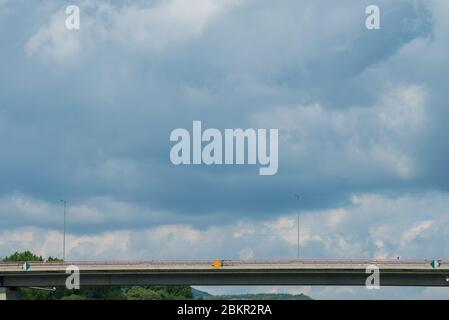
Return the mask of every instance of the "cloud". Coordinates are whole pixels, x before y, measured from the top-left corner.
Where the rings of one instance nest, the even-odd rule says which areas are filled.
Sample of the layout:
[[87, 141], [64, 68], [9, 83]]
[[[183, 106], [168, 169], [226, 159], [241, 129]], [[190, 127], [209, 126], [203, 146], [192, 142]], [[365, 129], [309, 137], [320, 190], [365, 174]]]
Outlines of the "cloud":
[[[283, 155], [283, 159], [301, 159], [301, 163], [294, 161], [295, 166], [304, 168], [315, 177], [340, 174], [344, 175], [347, 170], [365, 172], [364, 177], [373, 173], [396, 176], [400, 179], [412, 177], [416, 175], [413, 162], [414, 138], [420, 135], [427, 125], [426, 94], [425, 89], [417, 86], [409, 86], [396, 88], [380, 97], [379, 102], [371, 107], [359, 106], [343, 110], [328, 109], [318, 104], [288, 108], [277, 108], [254, 116], [254, 122], [259, 126], [274, 126], [282, 131], [284, 150], [289, 150]], [[317, 171], [310, 171], [313, 167]]]
[[207, 27], [216, 17], [225, 12], [231, 7], [238, 4], [243, 1], [237, 0], [196, 0], [187, 2], [180, 0], [164, 0], [153, 6], [129, 6], [121, 8], [115, 14], [115, 20], [112, 24], [112, 30], [111, 34], [114, 39], [123, 46], [152, 51], [160, 51], [168, 47], [179, 45], [186, 41], [192, 40], [201, 36]]
[[87, 50], [91, 50], [95, 47], [95, 43], [105, 36], [106, 30], [96, 22], [94, 18], [87, 16], [83, 16], [82, 25], [82, 30], [71, 30], [67, 29], [65, 23], [66, 19], [65, 10], [60, 10], [49, 18], [49, 22], [38, 30], [27, 42], [25, 48], [26, 53], [31, 57], [37, 56], [49, 62], [55, 62], [59, 64], [66, 64], [70, 65], [80, 63], [81, 59], [85, 56]]
[[178, 47], [184, 43], [199, 37], [204, 33], [207, 27], [214, 19], [242, 1], [238, 0], [195, 0], [188, 3], [181, 0], [166, 0], [141, 2], [131, 5], [114, 4], [110, 2], [96, 1], [91, 2], [80, 1], [82, 28], [78, 31], [68, 30], [65, 26], [66, 15], [64, 10], [60, 9], [50, 17], [49, 21], [38, 30], [28, 41], [26, 45], [26, 52], [31, 56], [36, 56], [61, 64], [78, 62], [87, 55], [93, 54], [98, 46], [113, 44], [127, 50], [135, 50], [145, 52], [161, 52], [168, 48]]
[[[96, 2], [79, 2], [82, 12], [82, 28], [79, 33], [63, 29], [65, 15], [59, 2], [49, 2], [34, 15], [23, 14], [17, 27], [18, 39], [29, 52], [25, 56], [14, 46], [6, 46], [2, 54], [8, 62], [3, 68], [10, 77], [0, 80], [5, 88], [1, 101], [5, 108], [0, 115], [0, 136], [5, 155], [0, 161], [0, 176], [5, 183], [0, 188], [2, 195], [17, 192], [42, 200], [65, 198], [87, 202], [97, 198], [131, 205], [136, 210], [152, 216], [154, 211], [167, 213], [166, 224], [178, 219], [196, 224], [222, 223], [233, 217], [274, 217], [298, 206], [288, 194], [299, 191], [304, 197], [299, 206], [304, 209], [334, 208], [350, 198], [351, 194], [399, 188], [439, 189], [443, 180], [426, 164], [444, 155], [427, 156], [423, 146], [430, 145], [435, 119], [440, 119], [439, 89], [433, 81], [423, 82], [410, 75], [410, 66], [427, 56], [414, 47], [421, 42], [445, 50], [443, 38], [432, 38], [442, 28], [421, 11], [434, 13], [432, 7], [411, 5], [408, 1], [383, 2], [385, 26], [391, 35], [368, 33], [364, 27], [364, 3], [356, 6], [349, 0], [331, 6], [312, 1], [201, 1], [195, 2], [194, 10], [184, 10], [182, 1]], [[168, 135], [174, 128], [189, 127], [194, 119], [201, 119], [207, 127], [228, 128], [261, 126], [281, 128], [281, 153], [279, 175], [263, 180], [255, 176], [251, 167], [173, 167], [168, 160], [170, 146]], [[393, 74], [389, 71], [400, 66], [406, 69]], [[323, 28], [322, 21], [327, 21], [332, 28]]]
[[[97, 207], [77, 206], [69, 207], [67, 218], [68, 242], [68, 253], [72, 259], [172, 259], [176, 258], [191, 259], [212, 259], [218, 257], [226, 259], [286, 259], [297, 256], [297, 214], [285, 213], [276, 218], [266, 219], [258, 221], [241, 218], [225, 224], [199, 227], [186, 223], [156, 224], [144, 221], [146, 214], [134, 217], [140, 221], [140, 228], [126, 227], [133, 215], [119, 215], [120, 210], [130, 209], [125, 205], [114, 207], [96, 202]], [[444, 257], [447, 247], [444, 240], [448, 233], [449, 194], [430, 193], [419, 196], [392, 197], [368, 194], [354, 196], [352, 205], [318, 212], [306, 211], [300, 212], [300, 250], [302, 258], [379, 258], [428, 259]], [[29, 227], [22, 227], [20, 223], [8, 226], [7, 214], [1, 219], [6, 223], [0, 231], [2, 245], [0, 254], [6, 255], [9, 251], [23, 249], [30, 245], [32, 249], [43, 255], [59, 255], [62, 225], [62, 207], [56, 208], [42, 202], [21, 198], [4, 198], [0, 203], [0, 212], [7, 212], [18, 221], [27, 221]], [[101, 227], [107, 218], [109, 225], [121, 226], [113, 229]], [[30, 215], [35, 219], [34, 225], [28, 220]]]
[[432, 226], [434, 225], [434, 221], [424, 221], [419, 223], [418, 223], [413, 226], [408, 230], [402, 234], [400, 242], [401, 246], [405, 247], [407, 244], [424, 233], [424, 232], [431, 231]]
[[[107, 197], [94, 198], [88, 199], [84, 199], [80, 202], [68, 202], [67, 209], [67, 219], [71, 232], [80, 233], [80, 232], [87, 233], [108, 229], [119, 229], [149, 225], [151, 226], [158, 225], [176, 220], [174, 216], [169, 212], [153, 210], [131, 203], [118, 201]], [[15, 194], [7, 195], [0, 197], [0, 218], [2, 222], [0, 229], [16, 228], [24, 225], [50, 229], [59, 228], [63, 222], [63, 210], [62, 203], [58, 200], [48, 202], [40, 199], [36, 199], [16, 192]]]

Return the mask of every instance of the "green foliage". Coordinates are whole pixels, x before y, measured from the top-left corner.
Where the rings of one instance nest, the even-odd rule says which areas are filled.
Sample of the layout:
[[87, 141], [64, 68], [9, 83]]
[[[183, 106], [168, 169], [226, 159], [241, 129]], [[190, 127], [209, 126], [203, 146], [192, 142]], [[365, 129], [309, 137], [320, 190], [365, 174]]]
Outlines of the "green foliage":
[[42, 256], [38, 256], [29, 251], [25, 251], [23, 252], [16, 252], [13, 254], [4, 258], [3, 261], [6, 262], [42, 262], [43, 260]]
[[126, 299], [121, 288], [117, 287], [86, 287], [79, 290], [69, 290], [65, 288], [58, 288], [53, 291], [47, 290], [43, 290], [28, 288], [24, 288], [20, 289], [21, 296], [23, 300], [121, 300]]
[[135, 286], [130, 288], [98, 286], [100, 287], [83, 287], [79, 290], [74, 291], [63, 288], [58, 288], [53, 291], [24, 288], [20, 289], [20, 292], [22, 299], [27, 300], [127, 300], [163, 300], [186, 299], [193, 299], [190, 286], [153, 286], [147, 287]]
[[47, 261], [50, 262], [62, 262], [65, 260], [61, 259], [55, 257], [49, 256], [51, 257], [48, 257]]
[[130, 288], [125, 294], [127, 299], [132, 300], [178, 300], [193, 299], [192, 289], [188, 286], [156, 286], [144, 287], [136, 286]]
[[[82, 287], [81, 290], [74, 291], [83, 296], [88, 300], [122, 300], [126, 299], [124, 294], [124, 290], [120, 287], [112, 286], [101, 286], [97, 287]], [[74, 292], [72, 291], [66, 290], [66, 294]]]
[[46, 290], [40, 290], [29, 288], [21, 288], [19, 289], [20, 295], [22, 300], [55, 300], [55, 297], [54, 292]]
[[154, 291], [159, 293], [163, 298], [164, 299], [192, 299], [193, 297], [191, 288], [188, 286], [151, 286], [150, 289]]
[[[55, 290], [44, 290], [29, 288], [23, 288], [19, 289], [21, 298], [25, 300], [123, 300], [127, 299], [134, 300], [146, 300], [193, 299], [192, 291], [189, 286], [153, 286], [147, 287], [135, 286], [130, 288], [126, 287], [105, 287], [82, 287], [80, 290], [72, 291], [65, 288], [58, 288]], [[29, 251], [17, 252], [3, 259], [4, 262], [43, 262], [45, 258], [36, 255]], [[48, 257], [47, 262], [61, 262], [64, 260], [54, 257]]]
[[68, 296], [64, 296], [60, 299], [63, 300], [87, 300], [85, 296], [76, 294], [72, 294]]
[[126, 298], [129, 300], [159, 300], [163, 299], [163, 296], [159, 293], [151, 289], [138, 286], [134, 286], [129, 289], [126, 293]]

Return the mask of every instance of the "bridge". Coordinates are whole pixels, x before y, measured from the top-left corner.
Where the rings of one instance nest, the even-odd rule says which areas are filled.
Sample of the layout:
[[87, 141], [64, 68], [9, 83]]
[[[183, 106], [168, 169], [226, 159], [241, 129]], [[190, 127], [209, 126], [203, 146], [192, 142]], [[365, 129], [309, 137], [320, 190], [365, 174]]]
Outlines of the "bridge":
[[30, 262], [28, 269], [23, 267], [23, 263], [0, 263], [0, 298], [13, 294], [14, 288], [25, 287], [57, 287], [64, 286], [67, 278], [66, 267], [73, 265], [80, 269], [80, 286], [121, 286], [144, 285], [305, 285], [328, 286], [364, 286], [370, 273], [367, 267], [375, 265], [379, 268], [380, 286], [414, 286], [449, 287], [449, 261], [413, 260], [298, 260], [252, 261], [218, 260], [216, 261], [106, 261], [89, 262], [83, 261], [61, 262]]

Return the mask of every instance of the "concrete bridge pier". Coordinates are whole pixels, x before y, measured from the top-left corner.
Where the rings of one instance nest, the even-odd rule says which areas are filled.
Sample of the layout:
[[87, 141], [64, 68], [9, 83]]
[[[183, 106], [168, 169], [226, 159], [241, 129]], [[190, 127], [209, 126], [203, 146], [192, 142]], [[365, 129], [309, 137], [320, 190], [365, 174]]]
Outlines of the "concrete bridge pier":
[[0, 301], [3, 300], [19, 300], [19, 291], [15, 288], [4, 287], [0, 287]]

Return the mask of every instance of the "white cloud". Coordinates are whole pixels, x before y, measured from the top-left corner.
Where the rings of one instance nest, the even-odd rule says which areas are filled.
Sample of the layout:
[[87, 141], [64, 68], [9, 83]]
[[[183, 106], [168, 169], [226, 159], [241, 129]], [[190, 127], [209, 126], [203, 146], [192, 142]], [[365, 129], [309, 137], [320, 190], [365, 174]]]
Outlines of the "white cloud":
[[[300, 220], [301, 256], [311, 258], [394, 258], [398, 255], [402, 258], [442, 258], [447, 247], [444, 237], [448, 236], [449, 224], [449, 194], [430, 193], [417, 197], [406, 196], [394, 198], [377, 195], [363, 195], [353, 196], [353, 205], [343, 208], [338, 208], [315, 212], [300, 212]], [[200, 228], [185, 224], [163, 224], [159, 225], [140, 223], [138, 229], [124, 227], [109, 231], [79, 234], [73, 231], [73, 224], [80, 223], [79, 219], [84, 219], [91, 223], [96, 223], [96, 215], [100, 217], [101, 223], [106, 223], [104, 210], [109, 213], [115, 209], [111, 207], [100, 207], [95, 208], [76, 206], [69, 210], [68, 237], [68, 252], [73, 259], [118, 258], [126, 259], [179, 258], [214, 258], [219, 256], [235, 259], [291, 258], [296, 256], [297, 236], [297, 225], [296, 214], [291, 215], [286, 213], [277, 218], [257, 221], [249, 220], [238, 220], [234, 223]], [[62, 223], [55, 224], [55, 227], [37, 227], [32, 225], [42, 217], [48, 220], [50, 215], [54, 219], [56, 214], [61, 223], [61, 207], [56, 204], [54, 208], [42, 201], [9, 197], [0, 200], [0, 212], [11, 212], [14, 217], [22, 219], [33, 215], [28, 228], [14, 227], [0, 231], [1, 243], [0, 253], [4, 254], [16, 250], [30, 248], [42, 254], [58, 255]], [[126, 219], [117, 214], [109, 214], [107, 223], [123, 223]], [[21, 225], [28, 224], [26, 219]], [[83, 209], [85, 214], [81, 215]]]
[[401, 247], [404, 247], [409, 243], [414, 240], [425, 232], [430, 231], [435, 222], [432, 221], [425, 221], [417, 223], [403, 233], [401, 237], [400, 242]]
[[59, 10], [50, 17], [48, 23], [40, 28], [27, 42], [25, 48], [26, 53], [30, 56], [38, 56], [45, 60], [62, 64], [67, 64], [72, 65], [80, 62], [87, 52], [95, 47], [96, 42], [101, 40], [105, 35], [105, 28], [93, 18], [86, 15], [82, 15], [82, 25], [80, 30], [67, 30], [65, 23], [66, 16], [64, 10]]
[[253, 260], [255, 256], [253, 249], [248, 247], [246, 247], [241, 250], [240, 249], [239, 255], [239, 259], [244, 260]]
[[177, 0], [165, 0], [144, 5], [140, 4], [130, 4], [123, 6], [116, 6], [98, 1], [91, 2], [87, 1], [81, 3], [81, 31], [67, 30], [65, 26], [65, 11], [60, 9], [51, 16], [49, 22], [38, 30], [28, 41], [26, 45], [26, 52], [31, 56], [37, 56], [60, 63], [68, 63], [79, 62], [85, 55], [90, 53], [101, 43], [110, 43], [118, 45], [125, 49], [147, 52], [160, 52], [172, 46], [176, 46], [201, 36], [211, 22], [230, 8], [241, 3], [244, 0], [195, 0], [191, 1]]
[[[341, 110], [328, 109], [317, 103], [305, 106], [299, 106], [292, 108], [279, 108], [254, 115], [253, 120], [256, 126], [267, 127], [275, 127], [280, 129], [282, 142], [286, 151], [282, 158], [295, 159], [294, 166], [306, 168], [317, 177], [337, 174], [342, 175], [348, 172], [378, 172], [385, 175], [392, 174], [401, 179], [410, 179], [418, 174], [413, 158], [413, 138], [422, 133], [427, 123], [426, 106], [426, 90], [421, 87], [412, 85], [410, 86], [400, 86], [380, 96], [379, 102], [372, 106], [359, 106]], [[302, 159], [298, 165], [297, 159]]]
[[240, 0], [195, 0], [191, 1], [177, 0], [165, 0], [154, 6], [131, 6], [118, 9], [114, 14], [114, 21], [111, 30], [111, 37], [123, 46], [151, 51], [159, 51], [171, 46], [196, 38], [202, 35], [209, 23], [232, 6], [240, 3]]
[[[153, 225], [158, 223], [161, 219], [166, 220], [174, 216], [169, 212], [148, 209], [141, 207], [132, 203], [119, 201], [109, 197], [94, 197], [85, 200], [81, 203], [68, 201], [67, 210], [67, 219], [72, 229], [87, 228], [123, 227], [124, 224], [132, 224], [137, 225], [143, 222]], [[0, 196], [0, 218], [2, 221], [2, 227], [13, 227], [28, 225], [39, 227], [51, 228], [62, 225], [62, 203], [58, 200], [49, 202], [27, 196], [19, 193], [9, 195]]]

